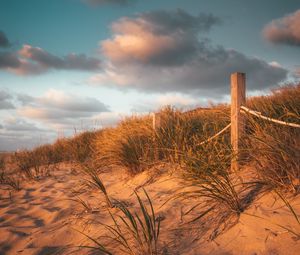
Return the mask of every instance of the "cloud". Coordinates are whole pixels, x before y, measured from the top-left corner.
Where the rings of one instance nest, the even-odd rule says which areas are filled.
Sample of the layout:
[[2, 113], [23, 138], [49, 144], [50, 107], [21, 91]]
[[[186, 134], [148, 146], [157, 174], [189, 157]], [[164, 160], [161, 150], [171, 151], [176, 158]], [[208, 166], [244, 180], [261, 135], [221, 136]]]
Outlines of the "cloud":
[[184, 107], [194, 105], [198, 102], [197, 101], [196, 99], [189, 96], [182, 95], [178, 94], [165, 94], [167, 95], [162, 95], [157, 98], [157, 103], [161, 106], [171, 105], [180, 107]]
[[49, 53], [46, 51], [38, 47], [33, 47], [29, 45], [23, 45], [22, 49], [18, 52], [20, 57], [25, 59], [24, 60], [19, 69], [24, 71], [24, 73], [32, 73], [34, 68], [37, 68], [38, 72], [43, 72], [49, 69], [68, 70], [76, 70], [91, 71], [99, 69], [101, 64], [100, 60], [95, 58], [85, 56], [84, 54], [80, 54], [80, 55], [72, 53], [67, 55], [63, 57], [59, 57]]
[[159, 95], [154, 98], [153, 99], [140, 102], [134, 103], [131, 110], [132, 112], [145, 113], [156, 111], [161, 108], [165, 106], [174, 106], [177, 108], [182, 109], [186, 109], [195, 108], [195, 106], [201, 104], [199, 103], [204, 104], [206, 100], [196, 99], [197, 98], [191, 96], [178, 93], [169, 93], [167, 94]]
[[27, 105], [34, 101], [35, 99], [34, 97], [26, 94], [18, 93], [17, 95], [16, 93], [17, 100], [23, 105]]
[[15, 107], [13, 103], [11, 101], [13, 98], [13, 96], [7, 92], [3, 90], [0, 90], [0, 110], [3, 110], [14, 109]]
[[21, 118], [11, 117], [9, 118], [4, 120], [3, 128], [8, 131], [21, 132], [49, 132], [49, 130], [42, 129], [38, 127], [33, 123], [27, 121]]
[[96, 113], [109, 111], [108, 107], [97, 99], [89, 97], [80, 97], [76, 95], [71, 94], [67, 94], [62, 91], [50, 89], [43, 96], [39, 97], [31, 97], [27, 95], [22, 94], [18, 95], [18, 99], [22, 102], [23, 106], [18, 109], [18, 113], [22, 116], [32, 119], [41, 120], [47, 122], [52, 122], [54, 121], [62, 123], [69, 119], [89, 117]]
[[161, 11], [149, 12], [139, 15], [135, 18], [131, 18], [125, 17], [112, 24], [112, 30], [114, 34], [113, 38], [102, 42], [101, 45], [103, 54], [115, 64], [126, 64], [131, 63], [157, 65], [161, 66], [180, 65], [192, 58], [197, 51], [199, 47], [202, 47], [197, 38], [199, 32], [208, 32], [212, 26], [220, 22], [218, 18], [209, 14], [200, 14], [197, 16], [192, 16], [182, 10], [179, 9], [173, 12]]
[[11, 45], [11, 44], [6, 36], [6, 34], [2, 31], [0, 29], [0, 47], [4, 48], [12, 46]]
[[0, 69], [5, 68], [18, 68], [21, 64], [21, 63], [18, 57], [15, 53], [7, 52], [0, 52]]
[[[26, 94], [17, 93], [11, 94], [5, 91], [0, 91], [0, 107], [10, 108], [15, 107], [10, 117], [4, 119], [5, 113], [0, 121], [0, 150], [13, 150], [22, 147], [30, 147], [47, 142], [51, 142], [56, 138], [58, 133], [68, 136], [74, 134], [74, 129], [79, 130], [89, 130], [92, 128], [99, 128], [96, 123], [101, 124], [101, 127], [115, 123], [118, 119], [115, 113], [110, 112], [109, 107], [94, 97], [88, 97], [53, 89], [48, 89], [43, 95], [36, 97]], [[15, 106], [6, 104], [13, 101]]]
[[267, 24], [263, 30], [263, 36], [269, 41], [273, 43], [280, 44], [292, 45], [296, 46], [300, 46], [300, 9], [295, 12], [278, 19], [273, 20], [268, 24]]
[[0, 151], [12, 151], [17, 149], [26, 148], [30, 148], [36, 146], [40, 144], [47, 143], [54, 140], [56, 132], [48, 128], [41, 128], [34, 123], [28, 121], [23, 118], [15, 117], [10, 117], [2, 120], [3, 125], [0, 125]]
[[91, 71], [100, 70], [101, 66], [101, 62], [99, 59], [92, 57], [88, 57], [83, 54], [79, 54], [71, 53], [63, 57], [59, 57], [52, 54], [38, 47], [33, 47], [29, 45], [25, 45], [17, 52], [0, 52], [0, 69], [5, 69], [19, 75], [39, 74], [44, 73], [52, 69], [61, 70], [72, 70]]
[[46, 106], [54, 108], [61, 109], [68, 111], [89, 112], [98, 112], [109, 111], [106, 105], [105, 105], [97, 99], [96, 98], [88, 97], [81, 97], [63, 92], [58, 90], [51, 89], [47, 91], [43, 97], [38, 98], [38, 102], [43, 105]]
[[101, 113], [96, 115], [91, 118], [96, 125], [96, 126], [101, 128], [114, 126], [121, 120], [127, 116], [129, 115], [124, 113], [118, 112], [103, 112]]
[[111, 4], [116, 5], [125, 6], [136, 1], [132, 0], [82, 0], [82, 1], [87, 3], [93, 6], [102, 5], [106, 5]]
[[278, 65], [270, 64], [261, 59], [247, 56], [240, 52], [233, 49], [226, 49], [219, 45], [215, 46], [206, 37], [207, 33], [215, 25], [221, 22], [218, 18], [210, 14], [200, 14], [194, 17], [182, 10], [174, 11], [154, 11], [140, 14], [133, 18], [125, 17], [112, 24], [113, 38], [100, 42], [101, 49], [107, 60], [106, 65], [102, 72], [91, 77], [89, 81], [92, 84], [98, 84], [106, 86], [114, 86], [125, 89], [131, 88], [145, 92], [179, 92], [187, 94], [195, 94], [210, 97], [217, 97], [227, 93], [230, 73], [239, 71], [247, 73], [247, 85], [249, 90], [262, 89], [275, 85], [287, 77], [287, 70]]

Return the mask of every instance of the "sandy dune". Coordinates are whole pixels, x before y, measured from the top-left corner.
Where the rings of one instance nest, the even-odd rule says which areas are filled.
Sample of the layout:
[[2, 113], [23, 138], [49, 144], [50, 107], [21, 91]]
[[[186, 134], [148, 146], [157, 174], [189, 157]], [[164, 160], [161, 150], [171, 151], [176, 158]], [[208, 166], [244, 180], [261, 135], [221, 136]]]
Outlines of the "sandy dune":
[[[186, 254], [190, 255], [205, 254], [286, 254], [294, 255], [300, 254], [300, 240], [284, 228], [292, 229], [300, 235], [300, 226], [290, 212], [274, 194], [267, 194], [257, 199], [239, 218], [227, 215], [222, 212], [191, 224], [184, 224], [192, 217], [198, 215], [196, 210], [193, 215], [185, 216], [183, 212], [192, 206], [195, 201], [189, 201], [181, 202], [176, 200], [161, 206], [175, 191], [179, 185], [179, 180], [162, 167], [155, 171], [156, 175], [143, 173], [133, 178], [126, 175], [122, 169], [115, 170], [101, 175], [111, 197], [125, 202], [133, 208], [137, 208], [137, 204], [133, 190], [140, 187], [144, 187], [152, 198], [157, 214], [162, 218], [161, 237], [161, 245], [164, 255], [175, 255]], [[110, 223], [103, 196], [99, 191], [89, 189], [83, 186], [84, 177], [81, 173], [71, 170], [71, 165], [64, 165], [50, 176], [23, 184], [21, 192], [10, 191], [6, 186], [1, 186], [0, 215], [0, 254], [33, 254], [37, 255], [56, 254], [89, 254], [91, 250], [77, 247], [84, 244], [90, 243], [88, 239], [76, 230], [80, 230], [89, 235], [95, 237], [101, 234], [102, 228], [94, 222], [99, 221]], [[87, 202], [91, 209], [88, 213], [81, 204], [71, 200], [79, 196], [83, 200]], [[300, 213], [300, 198], [295, 198], [292, 203], [296, 211]]]

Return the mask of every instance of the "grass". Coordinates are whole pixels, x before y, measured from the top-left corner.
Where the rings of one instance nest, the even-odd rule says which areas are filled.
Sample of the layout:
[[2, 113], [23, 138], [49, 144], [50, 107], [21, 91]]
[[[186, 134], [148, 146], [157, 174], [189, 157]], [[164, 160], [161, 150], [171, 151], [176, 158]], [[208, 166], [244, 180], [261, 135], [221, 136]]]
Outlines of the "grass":
[[113, 223], [112, 225], [102, 224], [108, 232], [109, 235], [101, 238], [107, 238], [110, 242], [111, 247], [107, 247], [97, 240], [85, 234], [96, 246], [81, 246], [94, 249], [106, 254], [113, 254], [121, 252], [122, 254], [139, 255], [158, 255], [159, 247], [160, 219], [156, 217], [156, 215], [150, 198], [147, 192], [144, 189], [144, 194], [147, 200], [148, 207], [142, 199], [140, 195], [136, 192], [135, 193], [139, 206], [139, 211], [131, 211], [125, 203], [119, 202], [118, 207], [120, 211], [120, 214], [114, 216], [110, 211], [110, 215]]
[[[244, 148], [249, 160], [256, 163], [256, 167], [258, 176], [267, 186], [274, 190], [279, 190], [282, 192], [292, 192], [296, 194], [300, 192], [300, 128], [288, 127], [258, 119], [258, 118], [247, 115], [247, 136], [244, 142]], [[259, 97], [248, 100], [248, 106], [255, 110], [259, 111], [270, 117], [294, 123], [300, 123], [300, 85], [293, 87], [286, 87], [274, 91], [272, 95], [264, 97]]]
[[95, 138], [97, 134], [97, 132], [87, 131], [85, 132], [79, 133], [75, 133], [75, 134], [72, 139], [69, 140], [66, 144], [66, 151], [69, 153], [71, 161], [75, 163], [84, 164], [92, 157], [93, 151], [92, 147], [91, 145]]
[[[300, 220], [297, 214], [292, 205], [288, 200], [280, 191], [276, 190], [274, 192], [283, 202], [290, 211], [297, 222], [297, 224], [292, 227], [283, 225], [275, 222], [269, 219], [255, 215], [247, 213], [246, 214], [250, 216], [254, 217], [270, 222], [270, 223], [279, 227], [285, 230], [293, 236], [294, 236], [296, 241], [300, 240]], [[296, 228], [298, 227], [299, 229], [297, 230]]]
[[[45, 173], [43, 166], [48, 166], [64, 161], [79, 163], [82, 167], [91, 164], [101, 171], [105, 168], [112, 171], [116, 167], [125, 168], [130, 175], [138, 174], [158, 163], [171, 163], [180, 166], [185, 186], [191, 189], [180, 194], [181, 198], [186, 199], [197, 197], [203, 199], [208, 206], [203, 210], [199, 212], [199, 218], [214, 209], [216, 204], [220, 204], [227, 210], [237, 215], [241, 214], [248, 205], [245, 201], [245, 196], [258, 184], [262, 184], [270, 190], [278, 192], [284, 198], [291, 193], [295, 195], [300, 194], [300, 129], [282, 126], [246, 114], [246, 131], [242, 141], [243, 167], [254, 165], [256, 174], [250, 182], [239, 181], [237, 174], [230, 171], [230, 163], [233, 156], [230, 141], [230, 133], [227, 131], [208, 143], [201, 143], [222, 129], [230, 123], [230, 105], [217, 105], [208, 110], [199, 109], [188, 113], [169, 107], [160, 110], [161, 122], [161, 127], [154, 131], [152, 125], [152, 119], [150, 115], [129, 117], [124, 119], [115, 127], [108, 128], [95, 132], [88, 132], [77, 134], [72, 138], [57, 140], [54, 144], [41, 146], [31, 151], [26, 150], [15, 154], [15, 160], [21, 171], [27, 176], [33, 178]], [[128, 252], [135, 247], [148, 252], [151, 246], [151, 252], [156, 252], [155, 243], [157, 225], [153, 216], [154, 212], [150, 199], [148, 198], [149, 209], [142, 203], [138, 194], [136, 194], [138, 199], [142, 216], [130, 211], [126, 205], [120, 205], [121, 216], [111, 215], [114, 222], [113, 226], [107, 227], [117, 242]], [[289, 122], [300, 123], [300, 84], [292, 86], [287, 86], [273, 91], [271, 95], [255, 97], [247, 99], [247, 107], [260, 112], [264, 115]], [[112, 207], [112, 203], [104, 185], [96, 171], [88, 169], [89, 184], [102, 192], [106, 198], [108, 207]], [[126, 232], [134, 242], [136, 246], [129, 246], [123, 238]], [[200, 201], [192, 210], [203, 208]], [[123, 228], [125, 223], [125, 232], [120, 232]], [[146, 246], [142, 246], [141, 239]]]
[[50, 174], [49, 173], [50, 160], [49, 162], [46, 154], [44, 154], [44, 146], [43, 146], [35, 148], [33, 151], [28, 150], [24, 150], [17, 152], [14, 153], [14, 155], [13, 159], [17, 165], [19, 170], [21, 174], [24, 174], [26, 178], [33, 179]]
[[20, 180], [15, 176], [9, 176], [3, 171], [5, 170], [0, 170], [0, 184], [3, 184], [8, 186], [15, 190], [19, 191], [20, 189], [21, 191]]
[[110, 166], [118, 166], [125, 167], [129, 173], [133, 175], [141, 172], [148, 168], [154, 164], [154, 155], [153, 132], [150, 116], [139, 117], [133, 116], [125, 119], [115, 128], [107, 128], [97, 135], [95, 141], [95, 161], [97, 164], [98, 168]]
[[88, 178], [90, 179], [86, 180], [89, 186], [93, 188], [97, 188], [104, 196], [108, 207], [111, 208], [113, 207], [113, 204], [109, 196], [108, 195], [106, 188], [103, 182], [96, 171], [93, 169], [88, 167], [84, 167], [84, 172], [90, 177]]
[[17, 191], [21, 189], [20, 184], [20, 180], [16, 176], [12, 174], [8, 175], [7, 173], [6, 164], [6, 156], [0, 154], [0, 184], [3, 184], [8, 186]]
[[68, 200], [70, 200], [76, 202], [82, 206], [84, 208], [85, 212], [92, 212], [93, 210], [89, 203], [78, 196], [76, 197]]
[[[167, 107], [162, 109], [160, 113], [161, 119], [161, 126], [155, 133], [155, 146], [157, 147], [159, 154], [159, 158], [169, 162], [181, 164], [185, 162], [185, 155], [194, 154], [197, 149], [198, 149], [197, 144], [213, 134], [215, 130], [219, 130], [225, 127], [229, 123], [228, 107], [220, 106], [216, 107], [210, 111], [200, 111], [192, 113], [186, 113]], [[207, 121], [211, 118], [220, 120], [217, 122]]]

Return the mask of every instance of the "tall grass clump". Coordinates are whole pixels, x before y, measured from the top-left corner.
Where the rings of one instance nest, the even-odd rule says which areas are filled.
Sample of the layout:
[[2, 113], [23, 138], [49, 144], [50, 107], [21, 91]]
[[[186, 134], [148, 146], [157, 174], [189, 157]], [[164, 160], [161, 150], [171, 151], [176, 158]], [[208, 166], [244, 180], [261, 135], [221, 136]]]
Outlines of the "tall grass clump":
[[[249, 156], [256, 164], [257, 173], [259, 178], [264, 181], [266, 185], [273, 189], [280, 191], [290, 191], [294, 193], [300, 193], [300, 128], [290, 127], [271, 122], [247, 115], [247, 124], [248, 128], [247, 132], [246, 149]], [[300, 124], [300, 85], [295, 86], [290, 86], [276, 90], [270, 96], [258, 97], [250, 99], [247, 104], [249, 108], [256, 110], [269, 117], [282, 120], [288, 122], [296, 123]]]
[[5, 163], [6, 165], [5, 161], [5, 157], [4, 156], [0, 154], [0, 171], [4, 171], [5, 167]]
[[233, 214], [239, 216], [245, 209], [249, 205], [244, 201], [250, 189], [256, 185], [256, 183], [243, 183], [239, 177], [234, 173], [231, 174], [230, 167], [232, 156], [232, 151], [230, 145], [227, 140], [230, 138], [228, 133], [209, 143], [196, 146], [197, 149], [183, 158], [182, 171], [183, 184], [181, 188], [183, 190], [173, 196], [171, 199], [176, 199], [185, 200], [196, 199], [196, 203], [187, 213], [197, 210], [198, 216], [193, 219], [193, 222], [203, 217], [212, 211], [219, 210], [228, 215]]
[[109, 166], [121, 166], [126, 168], [130, 174], [136, 174], [143, 171], [153, 164], [154, 156], [154, 151], [152, 121], [150, 116], [138, 117], [134, 116], [124, 119], [116, 128], [108, 128], [103, 130], [96, 137], [95, 143], [96, 159], [95, 158], [98, 167]]
[[186, 157], [192, 157], [198, 149], [197, 145], [202, 141], [214, 134], [215, 130], [219, 130], [228, 124], [229, 119], [228, 114], [228, 107], [220, 107], [208, 111], [204, 111], [200, 109], [197, 111], [189, 113], [190, 112], [185, 113], [169, 107], [165, 108], [160, 111], [161, 121], [161, 126], [155, 133], [155, 145], [157, 146], [159, 153], [159, 157], [161, 160], [165, 160], [169, 162], [183, 164], [186, 162]]
[[[20, 173], [25, 175], [26, 177], [31, 179], [35, 177], [35, 175], [37, 175], [39, 171], [40, 163], [38, 160], [35, 160], [36, 157], [35, 156], [31, 151], [27, 150], [23, 150], [21, 151], [15, 152], [13, 159], [17, 166]], [[35, 173], [33, 172], [35, 170], [36, 171]]]
[[93, 153], [92, 143], [93, 143], [98, 132], [94, 131], [87, 131], [80, 133], [76, 133], [73, 137], [69, 139], [66, 145], [66, 152], [67, 150], [71, 159], [74, 163], [85, 164], [87, 161], [91, 160]]
[[58, 139], [52, 144], [47, 144], [41, 145], [36, 147], [31, 150], [25, 149], [14, 153], [13, 157], [13, 161], [17, 166], [20, 172], [24, 174], [27, 178], [35, 178], [46, 175], [50, 174], [51, 170], [55, 169], [57, 164], [63, 162], [71, 162], [79, 164], [84, 164], [88, 161], [91, 160], [93, 152], [92, 147], [97, 132], [86, 131], [82, 133], [78, 134], [71, 138], [62, 138]]
[[8, 175], [3, 169], [0, 169], [0, 184], [6, 185], [17, 191], [21, 190], [20, 181], [17, 177], [12, 175]]
[[147, 204], [143, 201], [138, 193], [135, 193], [139, 206], [139, 211], [130, 210], [127, 205], [121, 202], [119, 204], [120, 213], [117, 215], [110, 214], [113, 224], [111, 225], [102, 224], [109, 233], [101, 238], [105, 239], [106, 238], [110, 241], [108, 245], [104, 245], [95, 239], [86, 235], [90, 240], [94, 242], [96, 246], [85, 246], [99, 251], [105, 254], [112, 254], [149, 255], [159, 255], [159, 243], [160, 223], [160, 219], [156, 217], [156, 215], [150, 198], [144, 189], [144, 193], [147, 199]]
[[267, 114], [269, 117], [289, 122], [299, 122], [300, 110], [300, 84], [295, 84], [293, 85], [289, 85], [272, 90], [271, 94], [263, 96], [260, 96], [249, 98], [246, 103], [248, 107], [252, 109], [260, 112], [263, 114]]
[[93, 169], [86, 166], [84, 168], [84, 172], [88, 175], [89, 179], [88, 178], [87, 182], [90, 187], [98, 189], [104, 196], [108, 207], [112, 209], [113, 205], [107, 191], [105, 186], [101, 178], [100, 178], [98, 173]]
[[6, 164], [6, 159], [5, 161], [6, 156], [0, 154], [0, 184], [3, 184], [9, 186], [15, 190], [20, 190], [20, 183], [19, 179], [12, 175], [12, 173], [10, 174], [7, 173]]
[[69, 142], [70, 144], [70, 139], [68, 138], [59, 138], [52, 144], [51, 145], [51, 149], [53, 153], [51, 160], [52, 163], [55, 164], [62, 162], [68, 162], [72, 160], [72, 154], [69, 149], [70, 147]]
[[28, 178], [37, 178], [43, 176], [49, 175], [51, 171], [55, 168], [55, 164], [61, 161], [59, 154], [61, 152], [54, 149], [56, 148], [49, 144], [38, 146], [31, 150], [22, 150], [14, 153], [12, 159], [18, 167], [18, 170]]

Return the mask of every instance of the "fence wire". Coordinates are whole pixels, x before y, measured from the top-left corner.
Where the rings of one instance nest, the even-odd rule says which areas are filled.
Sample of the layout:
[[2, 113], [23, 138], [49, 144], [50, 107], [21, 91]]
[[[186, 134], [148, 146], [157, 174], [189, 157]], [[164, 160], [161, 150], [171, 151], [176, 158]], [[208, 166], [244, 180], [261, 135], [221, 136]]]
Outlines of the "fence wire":
[[246, 113], [248, 113], [263, 119], [267, 120], [271, 122], [277, 123], [279, 124], [288, 126], [293, 127], [300, 128], [300, 124], [285, 122], [286, 121], [282, 121], [268, 117], [265, 116], [260, 113], [260, 112], [252, 110], [244, 106], [241, 106], [241, 110]]

